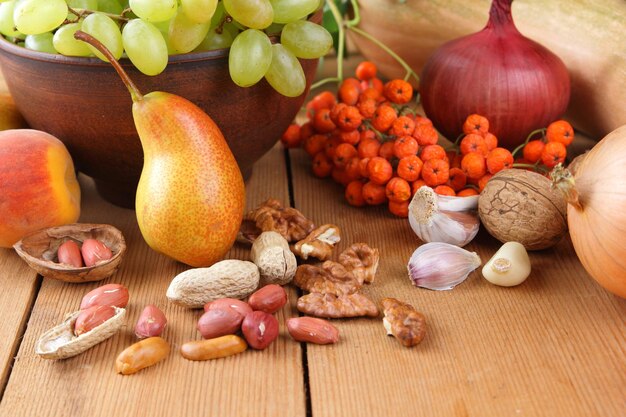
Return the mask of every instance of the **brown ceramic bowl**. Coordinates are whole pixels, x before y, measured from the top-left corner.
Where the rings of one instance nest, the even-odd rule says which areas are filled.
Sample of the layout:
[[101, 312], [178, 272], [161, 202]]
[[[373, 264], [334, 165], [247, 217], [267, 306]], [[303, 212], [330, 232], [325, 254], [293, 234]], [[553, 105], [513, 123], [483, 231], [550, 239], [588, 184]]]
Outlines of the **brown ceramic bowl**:
[[[132, 207], [143, 162], [141, 145], [134, 126], [131, 110], [132, 103], [129, 93], [112, 67], [96, 58], [69, 57], [38, 52], [14, 45], [0, 36], [0, 64], [8, 87], [19, 110], [32, 128], [48, 132], [64, 142], [72, 156], [77, 169], [95, 179], [99, 193], [106, 199], [118, 205]], [[152, 77], [143, 75], [125, 58], [120, 62], [142, 92], [164, 91], [185, 97], [206, 111], [220, 127], [246, 179], [250, 175], [253, 164], [273, 146], [294, 118], [303, 103], [306, 93], [296, 98], [287, 98], [278, 93], [264, 80], [250, 88], [240, 88], [231, 81], [228, 70], [228, 49], [170, 56], [168, 66], [162, 74]], [[318, 60], [302, 60], [308, 88], [315, 74]], [[321, 17], [320, 12], [312, 18]]]

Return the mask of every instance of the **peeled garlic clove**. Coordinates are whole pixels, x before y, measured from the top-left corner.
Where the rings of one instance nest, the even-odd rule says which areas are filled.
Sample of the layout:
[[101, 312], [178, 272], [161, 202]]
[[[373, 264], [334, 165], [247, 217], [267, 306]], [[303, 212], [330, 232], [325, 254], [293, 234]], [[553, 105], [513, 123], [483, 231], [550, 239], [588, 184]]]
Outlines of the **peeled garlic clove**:
[[481, 265], [481, 258], [474, 252], [470, 252], [457, 246], [450, 244], [441, 242], [425, 243], [413, 252], [407, 267], [409, 276], [415, 286], [421, 287], [433, 290], [449, 290], [464, 281], [469, 275], [473, 271]]
[[529, 275], [531, 271], [531, 266], [528, 254], [524, 246], [518, 242], [506, 242], [483, 267], [482, 271], [483, 277], [493, 284], [501, 286], [513, 286], [521, 284]]
[[410, 225], [419, 238], [425, 242], [443, 242], [462, 247], [469, 243], [478, 233], [480, 222], [476, 211], [478, 198], [462, 197], [438, 196], [431, 187], [423, 186], [414, 195], [409, 206], [409, 213], [408, 217]]

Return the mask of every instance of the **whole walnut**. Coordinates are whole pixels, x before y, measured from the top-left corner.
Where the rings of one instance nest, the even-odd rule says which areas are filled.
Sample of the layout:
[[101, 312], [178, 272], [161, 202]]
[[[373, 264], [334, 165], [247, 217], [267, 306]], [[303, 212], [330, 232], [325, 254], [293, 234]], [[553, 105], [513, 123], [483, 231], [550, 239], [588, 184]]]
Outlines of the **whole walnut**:
[[480, 195], [478, 203], [478, 211], [482, 223], [491, 235], [502, 242], [516, 241], [522, 244], [528, 250], [539, 250], [551, 247], [558, 243], [567, 232], [566, 203], [562, 193], [552, 187], [552, 182], [547, 178], [535, 172], [517, 169], [508, 169], [499, 172], [490, 179]]

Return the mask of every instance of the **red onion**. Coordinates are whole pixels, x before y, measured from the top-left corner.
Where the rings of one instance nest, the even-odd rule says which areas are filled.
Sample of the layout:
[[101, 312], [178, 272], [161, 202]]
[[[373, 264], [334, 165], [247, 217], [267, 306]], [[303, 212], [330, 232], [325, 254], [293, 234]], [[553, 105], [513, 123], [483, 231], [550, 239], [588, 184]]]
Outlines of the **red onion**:
[[425, 64], [421, 78], [420, 93], [425, 113], [443, 135], [452, 140], [462, 133], [462, 125], [468, 115], [476, 113], [487, 117], [490, 123], [490, 131], [498, 137], [499, 145], [511, 149], [524, 141], [527, 135], [533, 130], [544, 127], [561, 116], [566, 110], [570, 95], [570, 80], [566, 67], [560, 59], [546, 48], [522, 35], [515, 26], [511, 14], [511, 0], [492, 0], [489, 21], [482, 31], [449, 42], [438, 48]]

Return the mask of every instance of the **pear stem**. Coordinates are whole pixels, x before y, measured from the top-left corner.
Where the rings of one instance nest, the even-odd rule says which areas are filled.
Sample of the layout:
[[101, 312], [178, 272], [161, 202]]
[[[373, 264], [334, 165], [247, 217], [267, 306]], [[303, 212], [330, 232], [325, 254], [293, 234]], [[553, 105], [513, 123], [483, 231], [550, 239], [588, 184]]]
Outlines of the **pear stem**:
[[74, 35], [75, 39], [80, 40], [89, 44], [94, 47], [106, 57], [117, 72], [129, 91], [133, 102], [137, 102], [142, 100], [143, 96], [137, 87], [127, 74], [119, 63], [105, 45], [91, 35], [80, 30], [77, 30]]

